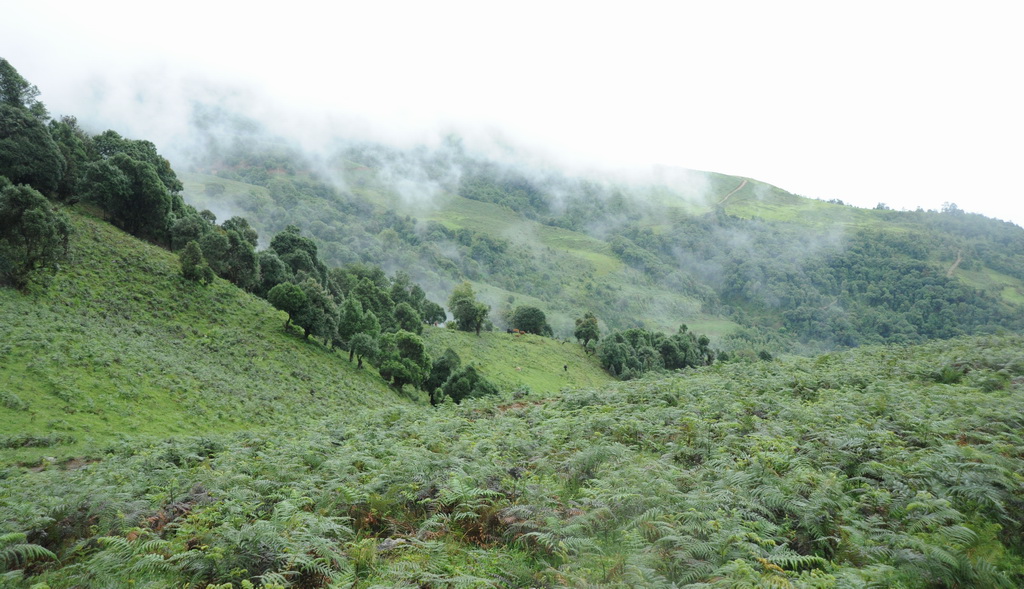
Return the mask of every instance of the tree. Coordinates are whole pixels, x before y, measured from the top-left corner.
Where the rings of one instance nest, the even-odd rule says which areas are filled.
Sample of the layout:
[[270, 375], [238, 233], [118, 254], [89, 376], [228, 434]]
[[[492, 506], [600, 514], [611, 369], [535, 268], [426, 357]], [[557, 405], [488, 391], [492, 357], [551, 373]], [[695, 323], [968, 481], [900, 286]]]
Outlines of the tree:
[[301, 235], [301, 231], [296, 225], [289, 225], [271, 239], [270, 247], [297, 277], [300, 272], [305, 272], [321, 283], [325, 282], [327, 273], [326, 266], [319, 260], [317, 247], [313, 240]]
[[430, 300], [424, 300], [420, 308], [420, 313], [424, 322], [430, 324], [437, 324], [442, 323], [448, 318], [442, 306]]
[[62, 155], [64, 162], [61, 178], [57, 188], [57, 196], [63, 200], [67, 200], [79, 194], [84, 180], [85, 167], [93, 158], [91, 143], [93, 139], [78, 125], [76, 117], [64, 116], [57, 120], [49, 121], [49, 134]]
[[57, 193], [65, 166], [65, 160], [45, 125], [29, 112], [7, 104], [0, 104], [0, 175], [6, 176], [13, 184], [27, 184], [47, 195], [53, 195]]
[[394, 310], [395, 323], [397, 328], [419, 335], [422, 334], [423, 326], [423, 322], [418, 312], [408, 302], [402, 302], [397, 305]]
[[455, 371], [441, 387], [441, 401], [445, 397], [451, 398], [454, 402], [458, 403], [467, 398], [476, 398], [499, 393], [497, 388], [479, 373], [474, 366], [470, 365]]
[[183, 276], [188, 280], [206, 285], [212, 283], [214, 278], [214, 273], [208, 264], [199, 245], [196, 241], [190, 241], [179, 255]]
[[228, 228], [220, 227], [206, 233], [199, 242], [208, 261], [217, 274], [243, 289], [250, 290], [257, 286], [259, 280], [260, 262], [251, 240], [245, 234], [245, 227], [240, 233], [238, 224], [226, 224]]
[[582, 342], [583, 347], [587, 349], [590, 341], [598, 341], [600, 336], [598, 321], [595, 315], [587, 311], [582, 318], [575, 319], [575, 328], [574, 335], [577, 340]]
[[454, 288], [448, 302], [448, 306], [456, 322], [458, 328], [463, 331], [475, 331], [479, 335], [490, 309], [487, 305], [476, 301], [472, 285], [468, 282], [464, 282]]
[[152, 164], [132, 158], [122, 153], [118, 153], [108, 159], [97, 161], [90, 165], [86, 173], [89, 197], [106, 211], [113, 223], [130, 234], [169, 242], [171, 214], [174, 209], [175, 199], [161, 180]]
[[19, 289], [25, 289], [32, 280], [57, 273], [60, 262], [66, 258], [69, 250], [69, 240], [72, 229], [69, 218], [56, 208], [39, 192], [28, 186], [15, 186], [9, 183], [6, 178], [0, 175], [0, 279]]
[[357, 357], [357, 368], [362, 368], [363, 360], [364, 356], [372, 362], [379, 352], [378, 339], [369, 333], [357, 333], [351, 339], [348, 344], [352, 353]]
[[170, 239], [170, 249], [175, 252], [186, 246], [189, 241], [199, 242], [205, 235], [214, 229], [214, 225], [207, 220], [191, 205], [185, 205], [180, 214], [175, 215], [171, 222], [169, 231]]
[[510, 325], [513, 329], [517, 329], [524, 332], [550, 337], [553, 331], [547, 322], [545, 314], [537, 307], [521, 305], [515, 308], [511, 314], [510, 319]]
[[277, 285], [292, 280], [293, 276], [288, 266], [283, 263], [273, 250], [267, 250], [259, 251], [257, 256], [259, 268], [259, 275], [260, 279], [255, 288], [255, 294], [262, 297], [267, 298], [270, 290]]
[[338, 317], [336, 323], [334, 342], [338, 346], [347, 348], [350, 352], [349, 357], [349, 362], [353, 361], [355, 353], [350, 344], [353, 337], [360, 332], [365, 325], [364, 318], [364, 313], [361, 302], [356, 297], [347, 297], [338, 307]]
[[284, 325], [285, 331], [289, 328], [292, 320], [300, 315], [308, 304], [308, 298], [304, 290], [294, 283], [289, 282], [285, 282], [277, 285], [270, 289], [267, 295], [267, 299], [274, 307], [287, 313], [288, 317]]
[[461, 365], [461, 359], [455, 351], [450, 348], [446, 348], [445, 352], [438, 358], [433, 363], [428, 377], [424, 384], [424, 388], [430, 395], [430, 400], [432, 405], [440, 404], [443, 399], [443, 393], [440, 389], [453, 373], [457, 371]]
[[246, 218], [237, 216], [233, 216], [222, 223], [222, 227], [225, 231], [238, 233], [239, 237], [255, 249], [258, 245], [258, 232], [251, 226]]
[[25, 78], [21, 76], [10, 62], [4, 58], [0, 58], [0, 104], [27, 111], [37, 120], [41, 122], [48, 118], [48, 114], [44, 104], [38, 100], [40, 92], [36, 86], [29, 83]]
[[359, 300], [365, 312], [373, 312], [382, 325], [382, 329], [389, 330], [394, 326], [394, 304], [387, 291], [369, 278], [363, 276], [355, 285], [348, 295]]
[[422, 339], [416, 335], [402, 330], [393, 333], [389, 333], [382, 337], [381, 352], [384, 359], [379, 369], [382, 379], [399, 389], [407, 383], [419, 388], [427, 376], [431, 365], [429, 357], [426, 352]]
[[101, 159], [109, 159], [116, 155], [121, 154], [133, 160], [150, 164], [169, 193], [174, 194], [180, 193], [183, 189], [183, 185], [176, 175], [167, 159], [160, 156], [154, 144], [147, 140], [133, 140], [124, 138], [113, 130], [108, 130], [92, 138], [92, 147]]
[[306, 296], [307, 305], [298, 313], [294, 320], [296, 324], [303, 328], [305, 339], [313, 335], [329, 341], [333, 336], [336, 329], [337, 314], [337, 308], [332, 296], [320, 283], [310, 277], [299, 284]]

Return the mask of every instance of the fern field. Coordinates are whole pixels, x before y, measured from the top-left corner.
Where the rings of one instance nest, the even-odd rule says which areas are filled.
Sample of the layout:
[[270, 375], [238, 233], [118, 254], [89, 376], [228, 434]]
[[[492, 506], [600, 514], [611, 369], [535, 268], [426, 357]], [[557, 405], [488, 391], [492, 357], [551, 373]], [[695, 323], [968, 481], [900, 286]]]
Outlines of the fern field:
[[125, 587], [792, 587], [1018, 587], [1024, 583], [1024, 338], [1007, 336], [957, 340], [920, 346], [867, 348], [813, 358], [722, 365], [589, 390], [468, 401], [461, 405], [355, 408], [302, 430], [291, 429], [142, 443], [127, 439], [108, 448], [102, 460], [70, 469], [52, 467], [35, 473], [10, 465], [0, 472], [0, 585], [18, 588]]

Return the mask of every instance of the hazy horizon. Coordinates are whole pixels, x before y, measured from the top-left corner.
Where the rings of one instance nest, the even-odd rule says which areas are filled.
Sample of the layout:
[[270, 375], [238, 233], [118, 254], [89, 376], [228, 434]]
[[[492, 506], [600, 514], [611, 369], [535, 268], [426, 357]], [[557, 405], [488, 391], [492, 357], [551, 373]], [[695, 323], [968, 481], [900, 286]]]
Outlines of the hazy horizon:
[[753, 178], [801, 195], [869, 207], [882, 202], [895, 209], [939, 209], [946, 203], [1024, 226], [1024, 191], [1010, 180], [1024, 154], [1019, 140], [1024, 124], [1019, 107], [1024, 96], [1013, 76], [1015, 56], [1024, 54], [1024, 42], [1013, 32], [1010, 3], [990, 3], [966, 11], [923, 4], [864, 4], [851, 11], [804, 2], [769, 7], [750, 3], [727, 3], [713, 7], [641, 3], [625, 12], [582, 5], [525, 3], [514, 10], [482, 7], [472, 3], [343, 5], [325, 9], [311, 3], [293, 3], [287, 12], [253, 11], [230, 5], [181, 3], [172, 12], [142, 13], [130, 3], [110, 2], [71, 7], [45, 1], [10, 7], [0, 29], [0, 53], [38, 88], [52, 115], [75, 115], [87, 129], [113, 128], [126, 135], [150, 139], [172, 157], [187, 149], [188, 126], [195, 102], [217, 105], [260, 121], [268, 130], [317, 151], [338, 136], [395, 145], [435, 144], [450, 132], [460, 134], [474, 149], [499, 151], [510, 145], [530, 161], [578, 171], [644, 175], [659, 167], [704, 170]]

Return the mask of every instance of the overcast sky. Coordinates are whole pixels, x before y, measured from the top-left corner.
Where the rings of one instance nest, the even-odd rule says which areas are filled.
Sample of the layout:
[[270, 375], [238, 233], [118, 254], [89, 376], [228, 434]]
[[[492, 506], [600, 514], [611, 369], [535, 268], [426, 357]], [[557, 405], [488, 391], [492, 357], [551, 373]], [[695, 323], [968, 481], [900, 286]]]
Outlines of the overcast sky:
[[753, 177], [802, 195], [871, 207], [881, 201], [893, 208], [940, 208], [944, 202], [1024, 225], [1024, 190], [1016, 175], [1024, 161], [1024, 104], [1022, 8], [1019, 2], [619, 2], [308, 2], [301, 0], [274, 3], [0, 0], [0, 53], [40, 90], [53, 115], [75, 114], [85, 126], [109, 128], [157, 141], [159, 150], [169, 153], [192, 97], [214, 97], [291, 127], [313, 144], [328, 129], [404, 143], [432, 141], [451, 130], [471, 136], [497, 136], [565, 163], [621, 170], [667, 165]]

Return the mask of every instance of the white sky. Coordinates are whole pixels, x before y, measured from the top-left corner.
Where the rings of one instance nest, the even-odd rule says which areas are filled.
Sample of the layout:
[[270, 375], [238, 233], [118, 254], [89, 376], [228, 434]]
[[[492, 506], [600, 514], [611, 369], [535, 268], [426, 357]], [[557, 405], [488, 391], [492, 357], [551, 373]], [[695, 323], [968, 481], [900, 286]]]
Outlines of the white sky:
[[1024, 33], [1024, 4], [1017, 2], [616, 2], [381, 2], [192, 2], [76, 2], [0, 0], [0, 53], [37, 87], [53, 115], [75, 114], [83, 124], [155, 140], [166, 153], [187, 113], [187, 97], [210, 92], [211, 85], [241, 89], [232, 101], [301, 129], [302, 136], [315, 139], [332, 121], [346, 130], [404, 142], [435, 140], [443, 131], [497, 135], [570, 164], [642, 170], [660, 164], [754, 177], [798, 194], [868, 206], [883, 202], [894, 208], [940, 208], [944, 202], [1024, 225], [1024, 190], [1015, 176], [1024, 161]]

